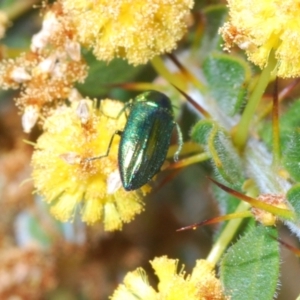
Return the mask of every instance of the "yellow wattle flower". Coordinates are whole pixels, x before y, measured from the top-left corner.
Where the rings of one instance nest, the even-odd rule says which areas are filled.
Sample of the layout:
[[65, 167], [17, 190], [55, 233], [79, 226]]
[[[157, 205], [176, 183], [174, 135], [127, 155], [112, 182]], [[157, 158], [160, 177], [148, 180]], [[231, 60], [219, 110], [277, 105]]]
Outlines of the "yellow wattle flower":
[[92, 100], [84, 100], [74, 103], [72, 107], [62, 107], [56, 110], [53, 115], [46, 119], [44, 126], [44, 132], [38, 139], [32, 159], [34, 185], [38, 194], [42, 195], [51, 206], [51, 213], [58, 219], [62, 221], [72, 220], [77, 209], [79, 211], [84, 222], [91, 224], [102, 220], [106, 231], [121, 229], [123, 224], [132, 220], [134, 216], [144, 210], [141, 195], [150, 191], [147, 185], [138, 191], [128, 192], [123, 189], [119, 176], [117, 157], [119, 137], [115, 137], [108, 156], [93, 160], [88, 159], [106, 154], [112, 136], [116, 130], [122, 130], [126, 121], [125, 115], [118, 116], [124, 105], [120, 102], [107, 99], [101, 101], [100, 111], [92, 108]]
[[155, 56], [164, 53], [172, 51], [176, 47], [176, 43], [182, 38], [187, 28], [186, 20], [194, 3], [194, 0], [97, 0], [93, 1], [81, 0], [61, 0], [66, 14], [72, 17], [74, 22], [78, 27], [78, 38], [80, 42], [89, 47], [92, 47], [95, 55], [99, 60], [109, 61], [116, 57], [127, 59], [133, 65], [144, 64]]
[[191, 275], [187, 275], [182, 267], [178, 273], [178, 260], [168, 259], [165, 255], [154, 259], [151, 264], [159, 280], [157, 291], [149, 285], [146, 273], [143, 269], [139, 268], [136, 270], [127, 274], [124, 279], [124, 283], [119, 286], [111, 298], [111, 300], [132, 300], [136, 299], [151, 300], [197, 300], [201, 299], [222, 300], [229, 299], [224, 294], [221, 282], [215, 277], [215, 273], [211, 264], [205, 260], [198, 260], [193, 270]]
[[300, 56], [299, 52], [300, 46], [300, 22], [299, 18], [300, 8], [300, 0], [294, 0], [277, 1], [271, 0], [228, 0], [229, 12], [229, 21], [219, 30], [225, 42], [225, 49], [229, 50], [235, 44], [245, 51], [250, 61], [262, 68], [266, 67], [271, 50], [274, 51], [278, 66], [277, 72], [277, 76], [285, 78], [288, 77], [300, 77]]

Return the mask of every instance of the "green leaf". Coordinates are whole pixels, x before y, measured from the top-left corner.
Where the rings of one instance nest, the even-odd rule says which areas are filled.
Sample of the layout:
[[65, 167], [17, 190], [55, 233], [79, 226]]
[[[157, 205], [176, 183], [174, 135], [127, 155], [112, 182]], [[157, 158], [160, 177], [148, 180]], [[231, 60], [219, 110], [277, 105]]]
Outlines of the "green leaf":
[[[300, 101], [298, 100], [290, 105], [280, 117], [280, 140], [281, 148], [284, 155], [290, 140], [291, 136], [294, 132], [295, 128], [300, 127], [300, 117], [299, 119], [300, 111]], [[261, 123], [259, 131], [260, 135], [270, 149], [272, 148], [272, 122], [269, 120]]]
[[219, 204], [220, 210], [222, 215], [233, 213], [241, 201], [237, 198], [233, 196], [221, 189], [215, 185], [213, 185], [213, 193], [214, 197], [217, 201]]
[[[213, 159], [218, 172], [222, 177], [236, 189], [240, 189], [245, 179], [243, 174], [243, 170], [242, 163], [239, 156], [236, 151], [228, 135], [224, 131], [218, 130], [215, 135], [211, 135], [213, 141], [209, 145], [210, 152]], [[216, 152], [216, 155], [212, 154], [212, 150]]]
[[119, 59], [113, 59], [110, 63], [99, 61], [89, 52], [83, 55], [89, 66], [89, 72], [88, 76], [83, 84], [78, 84], [78, 88], [82, 94], [87, 95], [91, 97], [98, 97], [99, 95], [103, 95], [107, 93], [112, 89], [111, 85], [116, 84], [122, 83], [135, 80], [133, 79], [147, 67], [143, 66], [139, 66], [135, 67], [128, 64], [125, 60]]
[[299, 165], [300, 157], [300, 128], [297, 128], [291, 135], [286, 147], [283, 152], [284, 152], [283, 157], [283, 162], [285, 167], [293, 178], [297, 181], [300, 181], [300, 163]]
[[288, 201], [291, 205], [295, 212], [297, 219], [300, 220], [300, 183], [299, 183], [290, 188], [286, 195]]
[[208, 120], [201, 120], [192, 128], [191, 135], [192, 140], [197, 143], [201, 145], [207, 145], [208, 138], [211, 131], [214, 126], [218, 126], [215, 122]]
[[219, 126], [215, 122], [207, 120], [200, 120], [194, 127], [191, 134], [193, 141], [200, 144], [204, 146], [205, 150], [211, 155], [212, 162], [215, 167], [216, 175], [220, 175], [231, 187], [235, 188], [240, 189], [244, 181], [244, 178], [242, 164], [240, 158], [231, 142], [230, 138], [224, 130]]
[[[229, 214], [234, 212], [241, 201], [235, 197], [234, 197], [220, 188], [214, 184], [212, 186], [212, 191], [214, 199], [219, 203], [218, 208], [220, 212], [219, 215], [224, 215]], [[227, 225], [228, 221], [224, 221], [226, 222], [221, 222], [219, 226], [214, 230], [214, 240], [215, 242], [220, 235], [222, 231], [225, 227]]]
[[298, 100], [297, 100], [289, 106], [287, 110], [280, 117], [280, 141], [282, 146], [287, 145], [290, 139], [290, 137], [291, 133], [296, 129], [294, 128], [300, 127], [300, 117], [299, 119], [300, 111], [300, 101]]
[[210, 54], [213, 50], [220, 49], [221, 41], [221, 37], [218, 32], [220, 27], [224, 24], [227, 14], [227, 10], [226, 6], [222, 5], [213, 5], [203, 9], [202, 11], [204, 18], [205, 25], [205, 29], [204, 33], [202, 37], [199, 56], [202, 58], [207, 56], [207, 54]]
[[225, 287], [225, 291], [231, 300], [269, 300], [273, 299], [276, 292], [279, 275], [279, 268], [280, 260], [278, 242], [272, 237], [277, 237], [277, 229], [265, 227], [259, 225], [252, 228], [237, 242], [228, 250], [221, 262], [220, 271], [221, 279]]
[[220, 107], [226, 114], [231, 116], [237, 113], [240, 109], [246, 96], [245, 82], [251, 72], [248, 69], [247, 64], [241, 60], [225, 54], [215, 54], [208, 57], [203, 64], [203, 71], [206, 78], [211, 95], [216, 100]]
[[283, 161], [286, 168], [290, 174], [296, 181], [300, 181], [300, 167], [299, 163], [300, 159], [300, 121], [299, 117], [300, 111], [300, 100], [294, 102], [280, 119], [280, 140], [283, 156]]

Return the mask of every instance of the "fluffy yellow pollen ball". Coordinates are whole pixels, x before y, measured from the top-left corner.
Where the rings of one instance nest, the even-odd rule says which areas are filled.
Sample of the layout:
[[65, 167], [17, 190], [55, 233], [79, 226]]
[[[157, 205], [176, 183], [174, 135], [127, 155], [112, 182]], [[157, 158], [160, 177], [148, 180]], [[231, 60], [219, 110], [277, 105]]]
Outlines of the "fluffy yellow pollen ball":
[[300, 56], [299, 52], [300, 44], [300, 22], [299, 18], [300, 8], [300, 0], [294, 0], [277, 1], [267, 0], [228, 0], [229, 12], [229, 21], [219, 30], [225, 42], [224, 48], [228, 50], [235, 44], [245, 51], [250, 61], [262, 68], [267, 65], [271, 51], [274, 51], [275, 57], [277, 61], [277, 76], [285, 78], [292, 77], [300, 77]]
[[135, 299], [140, 299], [155, 300], [159, 299], [178, 300], [188, 299], [191, 300], [206, 299], [225, 300], [230, 299], [225, 296], [220, 280], [216, 276], [212, 266], [207, 260], [197, 260], [196, 265], [190, 275], [187, 274], [182, 267], [178, 269], [178, 260], [170, 259], [165, 256], [155, 258], [152, 262], [150, 262], [158, 278], [158, 287], [156, 290], [149, 284], [147, 275], [143, 269], [139, 268], [136, 270], [127, 274], [124, 279], [124, 283], [119, 286], [111, 298], [112, 300]]
[[144, 64], [157, 55], [169, 52], [176, 48], [176, 44], [183, 36], [187, 29], [187, 21], [190, 11], [194, 4], [194, 0], [117, 0], [98, 0], [94, 1], [74, 0], [62, 0], [65, 13], [73, 18], [74, 22], [78, 27], [78, 37], [79, 41], [88, 47], [93, 48], [94, 55], [100, 60], [109, 61], [116, 57], [127, 59], [132, 65]]
[[39, 138], [36, 144], [32, 159], [34, 185], [37, 193], [44, 197], [45, 201], [51, 204], [50, 211], [59, 221], [68, 221], [73, 219], [76, 211], [79, 211], [82, 220], [89, 224], [102, 221], [107, 231], [121, 229], [123, 224], [132, 220], [136, 214], [140, 213], [143, 209], [142, 195], [149, 191], [149, 186], [144, 186], [138, 191], [128, 192], [123, 189], [118, 169], [118, 163], [117, 158], [119, 137], [115, 137], [109, 151], [109, 155], [98, 159], [91, 160], [91, 158], [106, 154], [112, 136], [116, 130], [122, 130], [126, 121], [125, 113], [117, 117], [124, 105], [120, 102], [107, 99], [101, 101], [101, 110], [93, 109], [91, 100], [86, 99], [76, 103], [69, 107], [65, 106], [59, 108], [45, 121], [44, 132]]

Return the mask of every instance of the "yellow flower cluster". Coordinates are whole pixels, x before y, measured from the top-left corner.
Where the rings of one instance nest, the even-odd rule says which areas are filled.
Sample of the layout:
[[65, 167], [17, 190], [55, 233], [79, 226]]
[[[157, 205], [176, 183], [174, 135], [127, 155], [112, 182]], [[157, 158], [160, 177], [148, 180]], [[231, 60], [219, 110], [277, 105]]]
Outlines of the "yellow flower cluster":
[[274, 51], [278, 64], [277, 76], [282, 77], [300, 77], [300, 56], [299, 52], [300, 46], [300, 22], [299, 18], [300, 8], [300, 0], [294, 0], [277, 1], [271, 0], [228, 0], [229, 12], [229, 22], [225, 23], [220, 31], [225, 42], [225, 49], [230, 49], [235, 44], [245, 51], [250, 61], [262, 68], [266, 66], [271, 51]]
[[89, 47], [92, 47], [95, 55], [99, 60], [111, 61], [114, 57], [119, 57], [127, 59], [130, 63], [136, 65], [145, 63], [157, 55], [172, 51], [176, 46], [176, 42], [180, 40], [186, 31], [187, 26], [186, 21], [194, 2], [193, 0], [99, 0], [92, 1], [80, 0], [62, 0], [63, 6], [66, 14], [72, 17], [78, 28], [79, 41]]
[[38, 139], [32, 159], [34, 185], [37, 193], [43, 196], [47, 202], [51, 204], [51, 213], [58, 219], [62, 221], [72, 220], [77, 208], [80, 212], [82, 220], [90, 224], [102, 220], [107, 231], [121, 229], [123, 224], [132, 220], [134, 216], [143, 210], [143, 204], [140, 197], [150, 189], [147, 185], [138, 191], [128, 192], [123, 189], [118, 169], [117, 155], [119, 137], [115, 136], [108, 156], [92, 160], [91, 158], [107, 154], [109, 143], [115, 131], [123, 129], [126, 119], [124, 114], [117, 118], [123, 107], [122, 103], [108, 99], [101, 101], [101, 112], [92, 108], [92, 101], [87, 99], [75, 103], [70, 107], [60, 107], [45, 121], [44, 132]]
[[220, 300], [229, 299], [224, 294], [221, 283], [215, 276], [212, 265], [205, 260], [198, 260], [193, 270], [191, 275], [186, 275], [183, 269], [177, 274], [178, 260], [170, 259], [164, 256], [163, 257], [155, 258], [151, 263], [159, 280], [157, 291], [149, 285], [145, 271], [140, 268], [127, 274], [124, 279], [124, 284], [119, 286], [111, 298], [111, 300], [133, 300], [137, 299], [158, 300], [197, 300], [201, 299], [206, 300]]
[[[17, 105], [23, 113], [22, 120], [23, 129], [28, 134], [41, 115], [46, 116], [50, 113], [51, 109], [61, 104], [70, 97], [75, 82], [83, 82], [87, 75], [87, 66], [81, 55], [81, 45], [73, 38], [76, 36], [74, 25], [69, 17], [61, 13], [61, 7], [59, 3], [54, 3], [53, 5], [46, 8], [41, 30], [33, 36], [31, 41], [30, 50], [13, 59], [9, 58], [3, 59], [0, 64], [0, 85], [2, 89], [20, 89], [20, 93], [15, 100]], [[0, 15], [0, 25], [1, 23], [1, 13]]]

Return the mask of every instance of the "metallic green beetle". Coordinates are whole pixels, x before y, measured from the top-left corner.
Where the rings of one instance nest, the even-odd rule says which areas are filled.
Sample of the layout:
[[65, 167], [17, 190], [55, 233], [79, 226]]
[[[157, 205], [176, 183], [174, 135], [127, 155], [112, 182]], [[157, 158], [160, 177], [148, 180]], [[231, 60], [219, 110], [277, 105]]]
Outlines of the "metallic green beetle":
[[174, 116], [170, 99], [165, 95], [157, 91], [147, 91], [137, 96], [131, 105], [130, 113], [127, 120], [125, 127], [122, 133], [118, 153], [118, 160], [121, 179], [124, 189], [128, 191], [137, 189], [149, 182], [152, 178], [160, 169], [165, 159], [170, 145], [171, 137], [174, 126], [177, 128], [179, 139], [179, 147], [174, 156], [176, 161], [182, 145], [182, 136], [178, 125], [174, 120]]
[[124, 130], [115, 132], [110, 141], [106, 154], [88, 159], [89, 161], [108, 156], [113, 139], [116, 134], [121, 136], [118, 152], [118, 160], [120, 175], [123, 187], [128, 191], [137, 189], [149, 182], [152, 178], [160, 169], [165, 160], [170, 143], [173, 128], [176, 126], [178, 134], [179, 146], [174, 156], [176, 162], [182, 147], [182, 135], [179, 126], [174, 120], [174, 116], [170, 99], [162, 93], [152, 90], [143, 93], [137, 96], [130, 105], [130, 112]]

